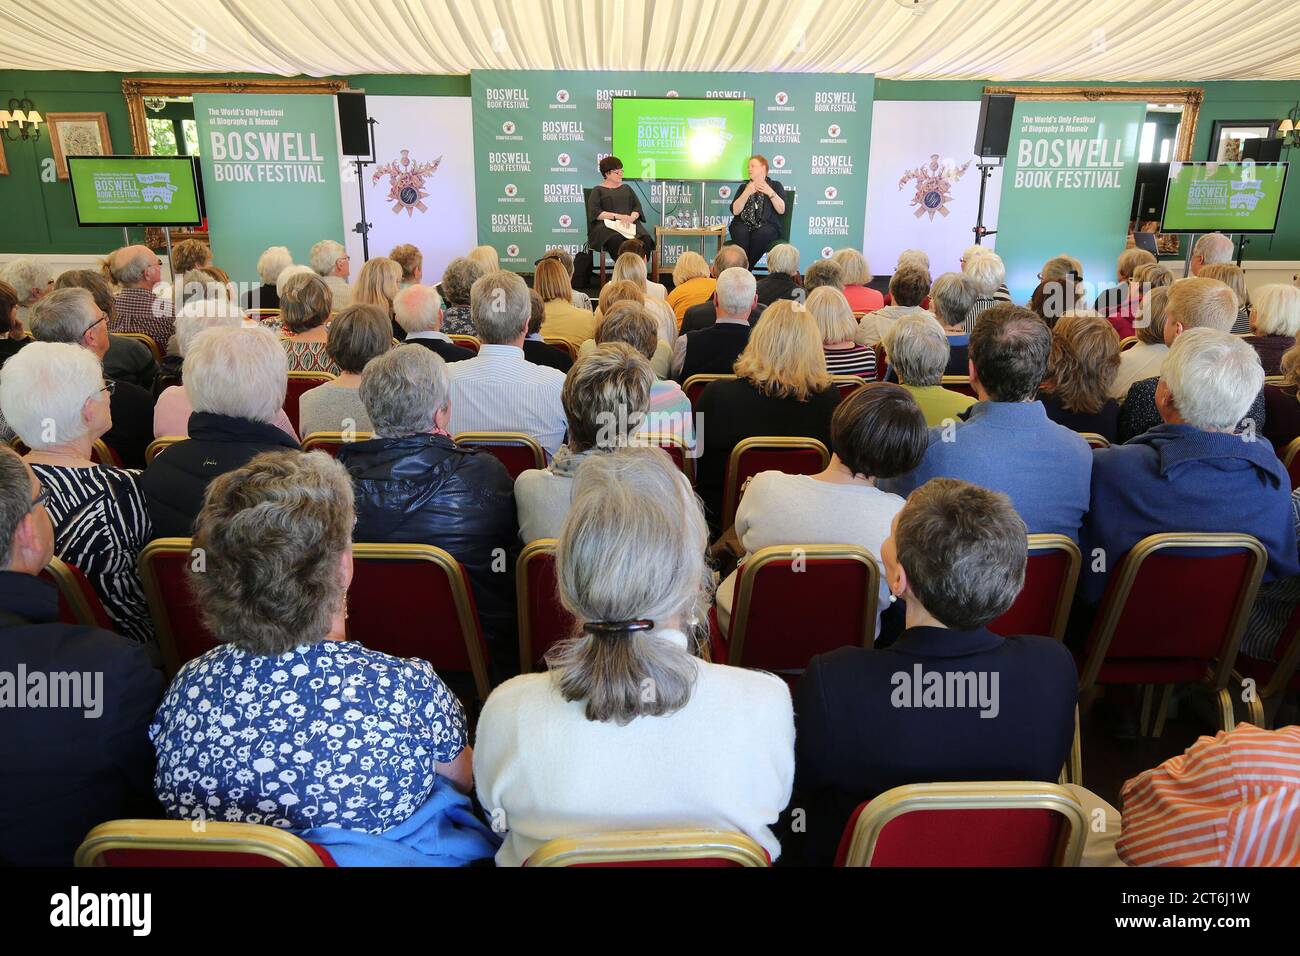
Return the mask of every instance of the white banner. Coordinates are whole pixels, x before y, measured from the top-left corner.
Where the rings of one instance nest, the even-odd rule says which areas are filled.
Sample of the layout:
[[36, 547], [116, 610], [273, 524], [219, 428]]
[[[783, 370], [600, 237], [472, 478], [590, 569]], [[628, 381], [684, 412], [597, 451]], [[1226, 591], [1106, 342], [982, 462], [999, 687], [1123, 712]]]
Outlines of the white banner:
[[[366, 218], [370, 222], [369, 249], [371, 258], [387, 255], [397, 244], [416, 244], [423, 254], [423, 283], [436, 285], [448, 263], [476, 246], [475, 187], [471, 99], [464, 97], [367, 96], [367, 112], [375, 121], [375, 164], [364, 166], [361, 179], [365, 193]], [[355, 168], [345, 155], [342, 179], [343, 214], [353, 283], [363, 263], [361, 235], [351, 230], [360, 219], [360, 202]]]
[[[980, 176], [973, 153], [980, 102], [918, 101], [879, 101], [874, 102], [868, 186], [865, 253], [874, 273], [891, 274], [899, 253], [908, 248], [921, 249], [930, 256], [932, 276], [960, 269], [960, 253], [974, 242]], [[996, 229], [1002, 172], [1000, 167], [991, 173], [985, 201], [984, 226]], [[996, 237], [989, 237], [984, 244], [993, 247]]]

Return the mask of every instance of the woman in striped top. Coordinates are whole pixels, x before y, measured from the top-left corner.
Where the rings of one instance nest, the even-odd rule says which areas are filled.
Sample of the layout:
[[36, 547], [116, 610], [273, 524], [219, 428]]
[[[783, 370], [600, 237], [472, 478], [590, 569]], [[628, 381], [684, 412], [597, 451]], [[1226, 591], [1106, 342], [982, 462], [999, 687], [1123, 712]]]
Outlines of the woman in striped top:
[[327, 352], [328, 324], [332, 306], [332, 294], [322, 278], [312, 273], [291, 276], [284, 284], [281, 296], [281, 321], [282, 343], [287, 353], [289, 371], [326, 372], [337, 376], [343, 372]]
[[137, 470], [97, 465], [92, 459], [94, 442], [112, 426], [109, 398], [115, 383], [105, 380], [99, 363], [92, 352], [68, 343], [33, 342], [6, 363], [0, 386], [0, 405], [8, 422], [31, 450], [25, 457], [49, 496], [45, 504], [55, 530], [55, 553], [61, 560], [80, 569], [95, 588], [118, 633], [141, 644], [154, 639], [147, 603], [136, 571], [138, 555], [151, 536], [152, 529]]
[[876, 380], [876, 365], [874, 348], [854, 343], [857, 323], [844, 293], [830, 286], [822, 286], [813, 290], [808, 296], [805, 307], [815, 320], [822, 339], [827, 370], [830, 375], [853, 375], [872, 381]]

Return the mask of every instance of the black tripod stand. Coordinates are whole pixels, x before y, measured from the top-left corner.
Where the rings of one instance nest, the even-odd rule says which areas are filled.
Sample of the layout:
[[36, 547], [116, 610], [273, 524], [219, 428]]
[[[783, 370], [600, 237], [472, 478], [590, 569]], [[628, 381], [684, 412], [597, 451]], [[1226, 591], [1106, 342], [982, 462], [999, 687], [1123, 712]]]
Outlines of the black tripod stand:
[[352, 231], [361, 234], [363, 247], [363, 261], [369, 261], [368, 240], [368, 234], [372, 226], [366, 219], [363, 173], [364, 167], [375, 163], [374, 130], [377, 121], [372, 118], [367, 118], [370, 142], [370, 158], [366, 159], [358, 157], [351, 162], [356, 168], [356, 172], [360, 204], [360, 221], [355, 224]]
[[981, 163], [976, 166], [980, 172], [980, 186], [977, 217], [977, 222], [973, 230], [975, 234], [975, 245], [981, 245], [984, 237], [996, 234], [997, 230], [988, 230], [983, 225], [987, 183], [992, 170], [1000, 167], [1002, 163], [988, 164]]

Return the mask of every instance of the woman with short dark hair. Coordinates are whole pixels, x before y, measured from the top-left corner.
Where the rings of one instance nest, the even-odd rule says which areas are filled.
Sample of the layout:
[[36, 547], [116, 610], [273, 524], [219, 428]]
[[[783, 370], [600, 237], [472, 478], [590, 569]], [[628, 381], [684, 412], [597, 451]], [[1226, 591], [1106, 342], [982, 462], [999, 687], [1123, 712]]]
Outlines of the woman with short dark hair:
[[1096, 315], [1065, 315], [1054, 327], [1048, 366], [1038, 397], [1050, 419], [1076, 432], [1099, 434], [1111, 442], [1117, 441], [1119, 402], [1108, 394], [1120, 366], [1119, 337], [1109, 320]]
[[[654, 250], [655, 241], [644, 224], [644, 214], [638, 198], [632, 188], [623, 181], [623, 163], [613, 155], [602, 158], [599, 164], [599, 170], [603, 178], [602, 182], [590, 191], [586, 205], [588, 228], [588, 245], [600, 255], [607, 254], [617, 261], [620, 247], [625, 240], [635, 238], [642, 242], [647, 255]], [[617, 224], [618, 228], [612, 228], [610, 223]]]

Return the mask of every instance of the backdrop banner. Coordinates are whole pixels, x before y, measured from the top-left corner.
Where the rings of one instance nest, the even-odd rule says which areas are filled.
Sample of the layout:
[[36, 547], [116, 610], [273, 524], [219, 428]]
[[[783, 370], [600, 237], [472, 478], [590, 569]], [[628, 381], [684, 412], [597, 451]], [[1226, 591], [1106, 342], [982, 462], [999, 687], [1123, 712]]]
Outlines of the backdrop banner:
[[997, 249], [1006, 266], [1008, 287], [1015, 302], [1027, 303], [1039, 281], [1037, 276], [1046, 260], [1067, 252], [1081, 260], [1092, 295], [1103, 285], [1115, 283], [1116, 256], [1124, 249], [1137, 173], [1139, 138], [1147, 107], [1143, 102], [1020, 101], [1016, 103], [1006, 168], [1002, 182]]
[[[463, 255], [476, 244], [474, 155], [469, 97], [366, 96], [368, 117], [375, 119], [375, 164], [362, 167], [361, 184], [365, 191], [366, 218], [372, 225], [369, 237], [370, 257], [386, 256], [397, 244], [415, 244], [423, 254], [422, 281], [429, 286], [437, 283], [450, 259]], [[353, 228], [360, 220], [359, 194], [356, 168], [345, 155], [341, 178], [342, 204], [353, 283], [364, 261], [361, 237]]]
[[256, 260], [270, 246], [287, 245], [295, 263], [308, 264], [311, 245], [326, 238], [344, 241], [340, 193], [340, 163], [333, 96], [294, 94], [195, 94], [194, 106], [200, 144], [205, 202], [214, 257], [236, 282], [257, 283]]
[[[528, 272], [547, 247], [562, 246], [575, 255], [584, 249], [587, 237], [583, 189], [599, 184], [598, 162], [611, 151], [610, 99], [615, 96], [749, 98], [755, 100], [753, 150], [769, 159], [769, 175], [796, 191], [790, 241], [800, 249], [802, 265], [844, 246], [862, 248], [874, 79], [872, 75], [637, 72], [472, 71], [471, 76], [476, 164], [478, 238], [497, 249], [504, 268]], [[748, 177], [742, 165], [731, 181], [705, 183], [702, 214], [699, 182], [634, 182], [651, 233], [662, 218], [668, 225], [728, 224], [736, 187]], [[660, 265], [671, 266], [683, 250], [700, 248], [699, 239], [663, 242]], [[703, 247], [711, 259], [715, 245], [711, 239]]]
[[[973, 243], [979, 196], [979, 172], [973, 150], [978, 123], [979, 101], [875, 101], [873, 111], [866, 223], [866, 256], [875, 274], [892, 275], [900, 252], [914, 248], [929, 254], [933, 278], [947, 271], [960, 271], [961, 252]], [[994, 229], [998, 214], [1003, 169], [997, 168], [991, 172], [985, 203], [985, 225]], [[990, 237], [984, 244], [993, 248], [996, 237]]]

